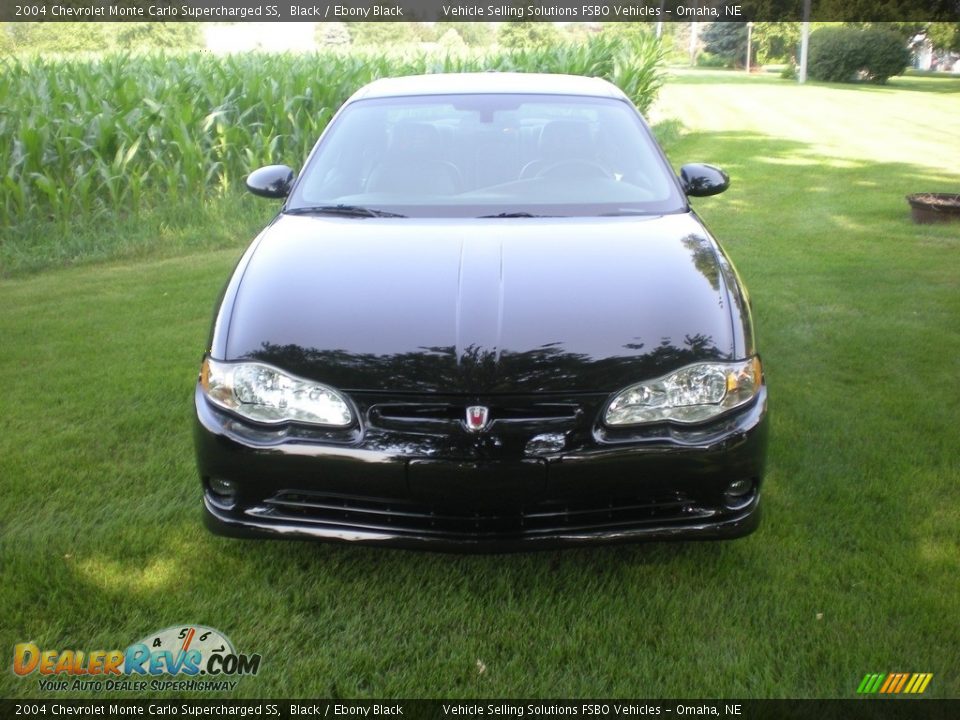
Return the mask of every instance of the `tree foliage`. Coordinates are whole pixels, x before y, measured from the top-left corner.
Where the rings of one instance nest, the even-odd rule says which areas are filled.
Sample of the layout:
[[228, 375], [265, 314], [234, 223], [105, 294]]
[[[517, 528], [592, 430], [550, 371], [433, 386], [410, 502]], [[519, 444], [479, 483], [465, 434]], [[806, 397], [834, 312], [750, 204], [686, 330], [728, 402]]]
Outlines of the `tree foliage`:
[[353, 45], [388, 47], [392, 45], [418, 42], [420, 38], [413, 27], [413, 23], [401, 22], [363, 22], [354, 21], [346, 23]]
[[753, 28], [753, 42], [756, 49], [756, 56], [759, 63], [788, 62], [794, 60], [801, 38], [801, 24], [797, 22], [756, 22]]
[[122, 49], [196, 49], [204, 47], [204, 43], [199, 24], [195, 23], [127, 22], [129, 23], [117, 23], [118, 27], [115, 30], [115, 47]]
[[3, 23], [0, 29], [1, 47], [11, 52], [99, 52], [115, 50], [186, 49], [203, 48], [202, 34], [198, 23], [130, 22], [116, 23], [73, 22], [58, 23]]
[[960, 23], [933, 22], [928, 24], [924, 31], [925, 35], [935, 49], [939, 50], [960, 51]]
[[[922, 18], [927, 21], [938, 21], [957, 22], [957, 6], [955, 0], [813, 0], [812, 5], [813, 16], [823, 21], [839, 22], [870, 21], [874, 24], [909, 24], [902, 22], [904, 18]], [[754, 17], [772, 21], [796, 20], [802, 18], [804, 0], [737, 0], [744, 17]]]
[[467, 47], [463, 39], [455, 28], [448, 28], [437, 40], [438, 45], [447, 52], [454, 52], [462, 50]]
[[315, 42], [321, 46], [337, 46], [350, 44], [351, 40], [350, 32], [344, 22], [321, 22], [316, 24], [314, 35]]
[[742, 64], [745, 60], [747, 49], [747, 24], [743, 22], [715, 22], [709, 24], [701, 35], [704, 50], [714, 56], [722, 59], [729, 65]]
[[492, 25], [486, 22], [445, 22], [436, 22], [436, 29], [438, 33], [438, 37], [442, 37], [449, 29], [455, 30], [465, 44], [471, 47], [480, 47], [492, 45], [495, 39], [496, 35]]
[[601, 34], [622, 40], [628, 40], [632, 41], [641, 37], [654, 37], [656, 33], [655, 28], [656, 23], [644, 22], [604, 22], [601, 26]]
[[498, 41], [501, 46], [512, 49], [523, 48], [530, 48], [556, 44], [560, 38], [559, 32], [552, 23], [542, 22], [516, 21], [503, 23], [500, 27], [498, 35]]

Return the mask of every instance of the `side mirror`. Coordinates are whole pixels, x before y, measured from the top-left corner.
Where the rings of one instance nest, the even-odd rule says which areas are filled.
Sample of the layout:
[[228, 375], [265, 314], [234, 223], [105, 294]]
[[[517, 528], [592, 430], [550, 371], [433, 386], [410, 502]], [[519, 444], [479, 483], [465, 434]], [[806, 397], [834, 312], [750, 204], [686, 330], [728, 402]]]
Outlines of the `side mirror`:
[[686, 164], [681, 168], [680, 177], [681, 183], [687, 195], [701, 197], [714, 195], [724, 192], [730, 185], [729, 176], [722, 170], [709, 164]]
[[261, 197], [274, 198], [284, 198], [288, 195], [294, 180], [294, 172], [290, 167], [283, 165], [271, 165], [257, 169], [246, 178], [246, 187], [252, 193]]

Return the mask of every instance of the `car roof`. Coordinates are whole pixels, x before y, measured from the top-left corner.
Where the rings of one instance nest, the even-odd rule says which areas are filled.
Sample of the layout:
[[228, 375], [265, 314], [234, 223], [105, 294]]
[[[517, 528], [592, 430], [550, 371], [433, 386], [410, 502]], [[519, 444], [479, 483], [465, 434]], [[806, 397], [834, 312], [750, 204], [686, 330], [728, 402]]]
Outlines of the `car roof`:
[[491, 71], [476, 73], [445, 73], [378, 79], [360, 89], [351, 97], [350, 101], [372, 98], [428, 95], [466, 94], [528, 94], [569, 95], [625, 99], [625, 95], [614, 85], [599, 78], [558, 74], [502, 72]]

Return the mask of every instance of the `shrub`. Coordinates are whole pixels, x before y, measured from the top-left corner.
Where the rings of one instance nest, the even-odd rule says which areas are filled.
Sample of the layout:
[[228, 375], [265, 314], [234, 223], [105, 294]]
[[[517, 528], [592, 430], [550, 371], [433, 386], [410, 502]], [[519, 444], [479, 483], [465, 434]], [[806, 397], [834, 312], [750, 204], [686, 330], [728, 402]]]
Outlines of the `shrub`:
[[868, 73], [868, 79], [873, 82], [883, 84], [891, 76], [899, 75], [910, 63], [910, 54], [901, 36], [892, 31], [874, 28], [863, 31], [863, 40], [865, 60], [865, 68]]
[[849, 82], [865, 80], [883, 85], [890, 76], [901, 73], [909, 62], [909, 54], [900, 36], [893, 32], [877, 28], [826, 27], [816, 30], [810, 37], [808, 72], [813, 79], [832, 82]]
[[732, 66], [732, 60], [712, 53], [707, 51], [705, 51], [698, 54], [696, 60], [696, 65], [700, 67], [709, 68], [723, 68]]

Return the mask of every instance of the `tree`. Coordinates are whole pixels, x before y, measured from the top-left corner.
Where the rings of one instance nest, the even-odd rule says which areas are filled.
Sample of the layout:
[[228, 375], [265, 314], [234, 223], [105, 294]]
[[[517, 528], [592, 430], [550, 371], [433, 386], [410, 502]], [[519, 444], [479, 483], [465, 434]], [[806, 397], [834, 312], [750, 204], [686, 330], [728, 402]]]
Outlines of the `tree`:
[[126, 49], [198, 49], [204, 46], [203, 38], [198, 23], [134, 22], [118, 23], [114, 38], [115, 47]]
[[8, 54], [14, 52], [13, 23], [0, 23], [0, 54]]
[[721, 58], [731, 65], [745, 62], [747, 47], [747, 28], [745, 22], [713, 22], [708, 25], [701, 35], [704, 50], [715, 56]]
[[467, 47], [462, 38], [455, 28], [448, 28], [440, 37], [437, 42], [441, 48], [448, 52], [453, 51], [462, 50]]
[[404, 22], [360, 22], [355, 21], [346, 23], [353, 44], [362, 46], [369, 45], [389, 46], [395, 44], [401, 44], [417, 42], [419, 38], [410, 23]]
[[58, 23], [6, 23], [3, 34], [12, 52], [75, 52], [79, 51], [100, 52], [118, 49], [195, 49], [203, 47], [202, 34], [198, 23], [189, 22], [180, 23], [138, 22], [111, 23], [74, 22]]
[[58, 23], [6, 23], [13, 52], [55, 52], [102, 51], [110, 49], [112, 39], [107, 30], [107, 23], [68, 22]]
[[320, 22], [316, 24], [314, 35], [315, 42], [319, 45], [324, 46], [329, 46], [348, 45], [351, 41], [351, 36], [344, 22]]
[[598, 30], [584, 23], [576, 22], [572, 22], [559, 27], [559, 31], [561, 36], [561, 42], [581, 45], [587, 42], [597, 34]]
[[960, 23], [933, 22], [928, 24], [924, 30], [925, 35], [935, 49], [951, 51], [960, 51]]
[[795, 55], [800, 42], [801, 24], [797, 22], [756, 22], [753, 27], [753, 42], [756, 49], [756, 55], [759, 63], [782, 62], [787, 62], [795, 60]]
[[493, 44], [495, 37], [494, 29], [489, 22], [447, 22], [436, 22], [436, 29], [438, 33], [438, 37], [442, 37], [450, 29], [455, 30], [465, 44], [471, 47], [481, 47]]
[[526, 48], [555, 44], [560, 40], [559, 32], [552, 23], [542, 22], [517, 21], [504, 23], [499, 27], [498, 42], [505, 48]]
[[646, 22], [604, 22], [601, 26], [601, 34], [615, 38], [618, 40], [627, 40], [631, 41], [641, 37], [650, 37], [655, 36], [655, 27], [656, 23]]

